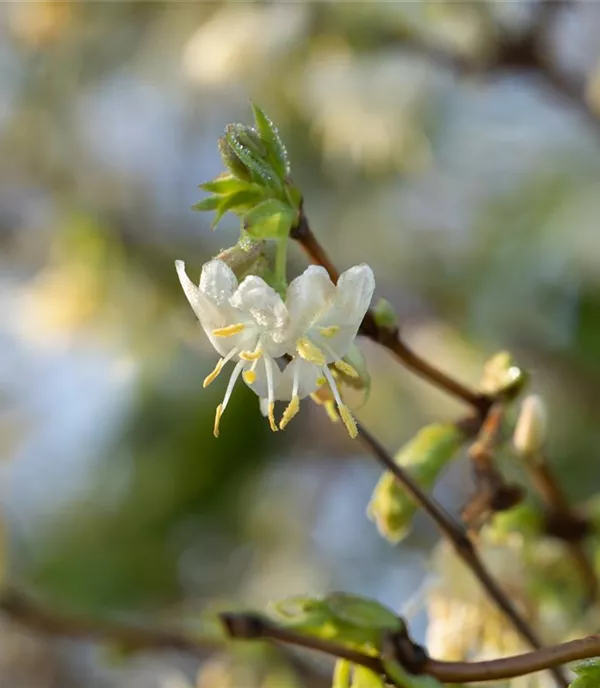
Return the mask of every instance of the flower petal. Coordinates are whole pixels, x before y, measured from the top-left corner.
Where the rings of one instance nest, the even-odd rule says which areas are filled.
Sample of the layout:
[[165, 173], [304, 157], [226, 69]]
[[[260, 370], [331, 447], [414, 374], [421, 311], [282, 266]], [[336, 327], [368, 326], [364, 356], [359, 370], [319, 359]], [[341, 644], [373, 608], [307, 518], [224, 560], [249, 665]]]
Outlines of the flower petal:
[[[221, 356], [226, 356], [233, 348], [237, 348], [241, 351], [254, 346], [256, 342], [251, 337], [249, 341], [247, 329], [236, 335], [227, 337], [215, 337], [212, 331], [228, 326], [243, 323], [243, 314], [231, 307], [227, 301], [219, 305], [189, 279], [185, 271], [185, 262], [178, 260], [175, 264], [180, 281], [187, 298], [211, 343]], [[211, 267], [206, 274], [212, 277], [220, 268]], [[221, 263], [221, 261], [211, 261], [211, 263]], [[202, 271], [204, 276], [207, 265]]]
[[288, 311], [280, 296], [261, 278], [253, 275], [245, 278], [231, 298], [230, 302], [232, 306], [249, 315], [259, 328], [263, 330], [262, 347], [274, 357], [281, 356], [285, 351], [288, 335], [289, 318]]
[[185, 270], [185, 263], [180, 260], [176, 260], [175, 265], [180, 282], [186, 296], [196, 315], [201, 322], [211, 322], [213, 329], [222, 325], [222, 318], [217, 307], [214, 302], [205, 295], [189, 278]]
[[229, 266], [221, 260], [213, 259], [205, 264], [202, 270], [199, 287], [201, 293], [208, 297], [211, 301], [217, 305], [225, 305], [234, 293], [238, 285], [237, 278]]
[[366, 263], [350, 268], [343, 273], [338, 280], [334, 302], [340, 324], [350, 325], [356, 323], [360, 324], [371, 302], [375, 286], [375, 279], [372, 269]]
[[289, 400], [293, 397], [293, 391], [294, 377], [297, 376], [298, 380], [298, 397], [301, 399], [311, 394], [319, 389], [323, 383], [323, 373], [320, 367], [299, 357], [295, 358], [287, 365], [282, 374], [280, 383], [276, 390], [276, 399]]
[[335, 295], [336, 290], [326, 270], [320, 266], [310, 265], [301, 275], [297, 277], [289, 284], [287, 292], [286, 303], [294, 330], [299, 333], [303, 333], [323, 312], [327, 311]]

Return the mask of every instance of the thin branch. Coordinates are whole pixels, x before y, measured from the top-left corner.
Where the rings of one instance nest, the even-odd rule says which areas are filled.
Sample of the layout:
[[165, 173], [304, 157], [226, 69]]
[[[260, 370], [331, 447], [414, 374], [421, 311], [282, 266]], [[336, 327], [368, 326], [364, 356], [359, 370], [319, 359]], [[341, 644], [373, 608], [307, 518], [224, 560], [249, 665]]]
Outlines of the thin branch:
[[[555, 669], [567, 663], [600, 656], [600, 634], [518, 655], [495, 660], [475, 662], [448, 662], [427, 658], [421, 666], [421, 674], [429, 675], [444, 683], [465, 683], [508, 679], [550, 669]], [[223, 614], [221, 618], [230, 636], [234, 638], [249, 640], [262, 639], [285, 644], [289, 644], [343, 659], [365, 667], [386, 678], [389, 682], [394, 683], [392, 679], [387, 675], [381, 659], [331, 641], [303, 635], [287, 629], [278, 627], [262, 617], [254, 614]]]
[[547, 509], [548, 519], [548, 534], [553, 535], [564, 541], [580, 573], [581, 578], [585, 586], [588, 601], [592, 602], [598, 595], [598, 579], [593, 565], [585, 550], [582, 540], [589, 532], [589, 524], [570, 505], [561, 487], [551, 471], [544, 453], [540, 452], [523, 463], [533, 486], [541, 497]]
[[467, 526], [471, 530], [477, 531], [495, 513], [510, 509], [520, 502], [524, 496], [524, 490], [520, 486], [507, 483], [495, 464], [494, 456], [501, 438], [502, 426], [505, 414], [505, 403], [497, 402], [492, 406], [481, 427], [477, 439], [471, 446], [469, 450], [469, 456], [472, 462], [477, 488], [476, 492], [463, 509], [461, 513], [461, 519]]
[[[389, 350], [409, 369], [435, 386], [473, 407], [483, 418], [486, 414], [491, 403], [489, 398], [470, 389], [437, 368], [416, 354], [402, 339], [399, 332], [379, 327], [372, 311], [368, 311], [361, 325], [360, 332]], [[332, 281], [336, 283], [339, 277], [339, 273], [323, 248], [316, 238], [311, 229], [306, 216], [302, 208], [298, 224], [289, 235], [299, 243], [311, 262], [320, 265], [326, 269]]]

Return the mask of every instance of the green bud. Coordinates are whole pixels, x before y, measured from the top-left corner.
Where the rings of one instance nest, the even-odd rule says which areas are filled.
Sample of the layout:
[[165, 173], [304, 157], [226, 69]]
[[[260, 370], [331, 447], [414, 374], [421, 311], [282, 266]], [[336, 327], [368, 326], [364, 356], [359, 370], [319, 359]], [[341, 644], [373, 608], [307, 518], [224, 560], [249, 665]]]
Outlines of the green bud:
[[524, 502], [508, 510], [499, 512], [495, 515], [493, 520], [488, 527], [492, 535], [503, 537], [513, 533], [517, 533], [523, 537], [532, 539], [539, 536], [543, 530], [543, 518], [541, 512], [531, 504]]
[[264, 242], [260, 241], [249, 241], [247, 238], [239, 241], [236, 245], [220, 252], [215, 258], [222, 261], [230, 267], [240, 281], [247, 273], [257, 274], [261, 273], [256, 271], [256, 266], [262, 263], [264, 246]]
[[510, 398], [515, 398], [521, 392], [528, 381], [528, 374], [516, 365], [512, 356], [508, 351], [501, 351], [490, 358], [484, 366], [483, 376], [481, 382], [481, 388], [484, 393], [495, 396], [500, 395]]
[[223, 136], [218, 139], [218, 148], [224, 165], [231, 173], [234, 176], [241, 180], [248, 182], [252, 182], [252, 176], [249, 170], [237, 155], [234, 149], [231, 145], [226, 136]]
[[[451, 462], [461, 447], [465, 439], [464, 433], [454, 424], [434, 424], [424, 428], [411, 440], [398, 451], [394, 459], [396, 463], [406, 469], [412, 478], [424, 489], [432, 489], [444, 468]], [[387, 471], [383, 474], [375, 488], [367, 510], [367, 515], [376, 525], [381, 535], [391, 542], [398, 543], [410, 533], [411, 524], [418, 507], [402, 485], [395, 478], [391, 472]]]
[[530, 395], [525, 398], [521, 404], [519, 415], [513, 436], [513, 445], [517, 453], [523, 458], [531, 460], [536, 458], [543, 447], [546, 438], [547, 428], [547, 417], [545, 405], [542, 399], [539, 395]]
[[402, 621], [390, 610], [376, 601], [349, 593], [340, 592], [327, 595], [323, 601], [333, 616], [341, 622], [370, 629], [400, 630], [403, 625]]
[[231, 124], [226, 127], [225, 136], [231, 150], [246, 169], [252, 181], [258, 184], [277, 189], [282, 189], [282, 183], [269, 161], [267, 150], [257, 133], [252, 128], [239, 124]]
[[588, 659], [573, 665], [571, 668], [578, 676], [573, 683], [570, 684], [570, 688], [597, 688], [600, 684], [600, 660], [596, 659]]
[[375, 305], [373, 311], [375, 321], [378, 327], [390, 330], [396, 330], [398, 327], [398, 321], [396, 312], [388, 300], [380, 298]]

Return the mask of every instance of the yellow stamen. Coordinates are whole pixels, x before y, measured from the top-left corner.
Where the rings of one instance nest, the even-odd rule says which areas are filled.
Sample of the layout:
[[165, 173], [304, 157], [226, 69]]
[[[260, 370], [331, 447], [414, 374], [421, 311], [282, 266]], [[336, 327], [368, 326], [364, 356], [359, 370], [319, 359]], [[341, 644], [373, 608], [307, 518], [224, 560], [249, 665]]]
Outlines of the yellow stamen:
[[224, 359], [222, 358], [218, 360], [218, 361], [213, 371], [204, 379], [203, 384], [204, 389], [211, 384], [217, 377], [221, 371], [223, 366]]
[[289, 404], [285, 410], [281, 419], [279, 427], [282, 431], [297, 413], [298, 413], [300, 405], [299, 404], [299, 397], [297, 396], [293, 396]]
[[334, 337], [338, 333], [340, 329], [340, 325], [335, 325], [331, 326], [325, 327], [320, 328], [320, 333], [323, 337], [330, 338]]
[[260, 349], [256, 349], [254, 352], [248, 351], [244, 351], [240, 353], [240, 358], [245, 361], [251, 362], [257, 360], [262, 356], [262, 352]]
[[339, 360], [334, 363], [335, 368], [341, 372], [349, 377], [355, 378], [359, 378], [359, 373], [348, 363], [342, 360]]
[[312, 342], [305, 336], [297, 341], [296, 348], [299, 355], [306, 360], [317, 365], [325, 365], [326, 358], [324, 353]]
[[342, 420], [351, 438], [354, 439], [358, 436], [358, 429], [355, 421], [351, 413], [347, 407], [343, 404], [338, 406], [338, 410]]
[[223, 412], [223, 408], [222, 404], [219, 404], [216, 409], [214, 424], [213, 433], [215, 438], [219, 438], [219, 426], [221, 418]]
[[212, 331], [212, 334], [217, 337], [228, 337], [233, 336], [240, 333], [245, 329], [245, 325], [242, 323], [227, 326], [222, 328], [218, 328]]
[[322, 376], [318, 378], [317, 377], [316, 384], [320, 387], [326, 383], [327, 381], [325, 377], [323, 376]]
[[331, 422], [336, 423], [339, 421], [339, 417], [336, 411], [335, 403], [332, 399], [323, 403], [325, 410]]
[[256, 374], [253, 369], [252, 371], [251, 369], [249, 370], [243, 371], [242, 376], [245, 382], [250, 385], [254, 383], [256, 379]]
[[268, 420], [269, 418], [270, 427], [273, 432], [277, 432], [278, 428], [275, 421], [274, 414], [274, 404], [275, 403], [271, 402], [268, 407]]

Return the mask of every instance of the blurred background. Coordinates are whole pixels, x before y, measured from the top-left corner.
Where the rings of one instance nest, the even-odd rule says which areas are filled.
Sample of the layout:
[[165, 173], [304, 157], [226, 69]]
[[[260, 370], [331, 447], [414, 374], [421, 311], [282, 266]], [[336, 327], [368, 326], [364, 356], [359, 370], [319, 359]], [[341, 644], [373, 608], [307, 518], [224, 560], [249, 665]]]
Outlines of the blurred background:
[[[203, 391], [202, 381], [216, 360], [179, 286], [172, 262], [183, 258], [195, 278], [205, 260], [236, 241], [239, 221], [228, 216], [212, 234], [209, 216], [189, 209], [201, 197], [196, 185], [222, 172], [216, 140], [228, 122], [251, 123], [250, 98], [260, 104], [280, 128], [314, 230], [341, 270], [366, 260], [377, 274], [377, 291], [397, 307], [406, 340], [425, 357], [470, 385], [477, 385], [485, 359], [505, 347], [533, 374], [535, 389], [545, 395], [551, 417], [550, 456], [570, 497], [585, 500], [599, 491], [600, 279], [600, 4], [562, 3], [551, 8], [537, 2], [47, 2], [2, 3], [0, 10], [0, 429], [3, 519], [9, 536], [11, 576], [50, 607], [79, 615], [149, 620], [198, 618], [216, 604], [257, 608], [286, 595], [342, 589], [374, 597], [398, 610], [410, 601], [417, 638], [425, 634], [424, 571], [437, 534], [419, 517], [409, 540], [394, 548], [380, 538], [364, 511], [381, 471], [369, 455], [309, 401], [285, 433], [270, 434], [253, 394], [239, 384], [216, 441], [212, 436], [214, 410], [223, 393], [223, 379]], [[125, 660], [101, 647], [32, 634], [7, 619], [0, 626], [0, 686], [8, 688], [184, 688], [267, 688], [327, 685], [317, 663], [306, 676], [269, 649], [243, 649], [239, 667], [231, 655], [212, 654], [202, 667], [188, 657], [148, 653]], [[456, 418], [463, 409], [401, 368], [385, 352], [365, 342], [373, 392], [356, 414], [392, 451], [432, 420]], [[438, 487], [441, 500], [453, 509], [469, 495], [469, 469], [460, 461]], [[544, 55], [545, 71], [503, 51], [533, 33]], [[291, 273], [304, 269], [304, 257], [293, 247]]]

